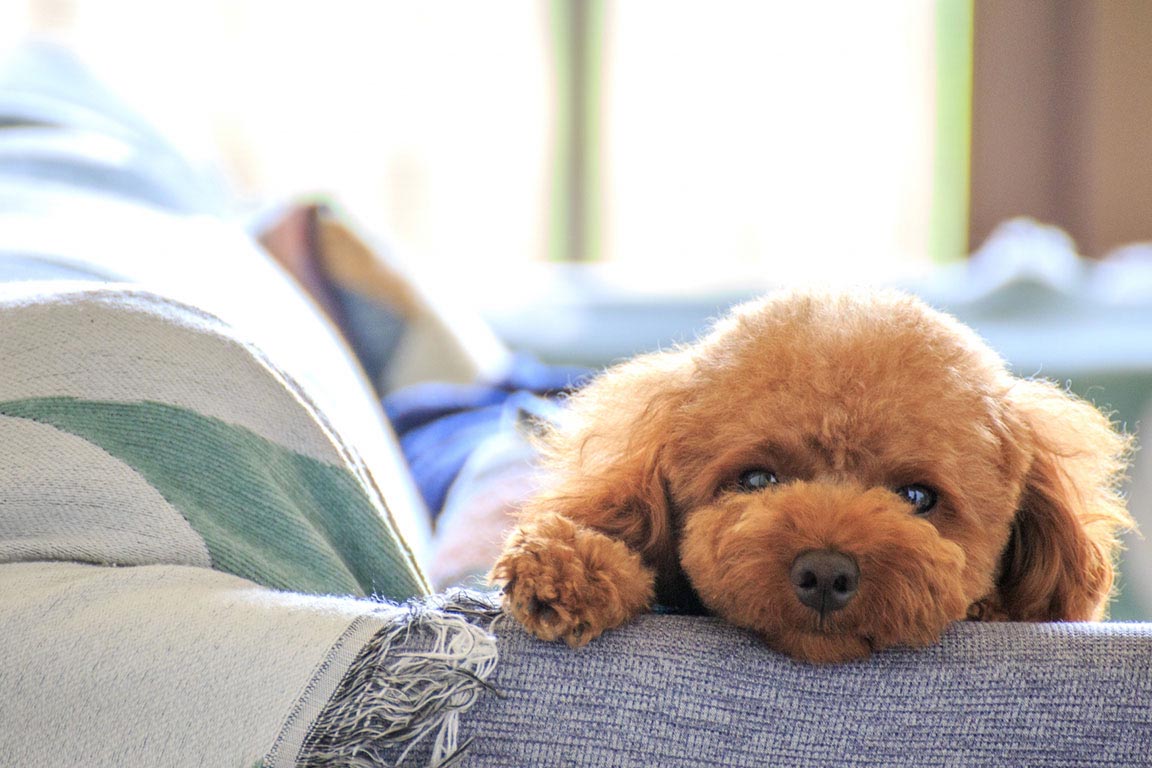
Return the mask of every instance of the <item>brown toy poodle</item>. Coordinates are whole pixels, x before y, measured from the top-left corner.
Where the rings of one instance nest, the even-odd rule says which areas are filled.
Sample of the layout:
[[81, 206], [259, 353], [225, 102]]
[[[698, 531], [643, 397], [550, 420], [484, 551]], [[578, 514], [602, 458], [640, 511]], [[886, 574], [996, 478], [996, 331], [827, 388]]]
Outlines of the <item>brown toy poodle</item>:
[[611, 369], [570, 399], [565, 421], [545, 437], [544, 487], [527, 505], [491, 575], [504, 586], [506, 609], [538, 637], [580, 646], [653, 605], [693, 605], [757, 632], [772, 647], [801, 660], [838, 663], [893, 645], [921, 646], [935, 642], [948, 624], [959, 619], [1036, 621], [1098, 619], [1109, 597], [1119, 533], [1133, 525], [1118, 489], [1130, 443], [1095, 407], [1046, 382], [1016, 379], [973, 331], [915, 299], [895, 292], [786, 292], [740, 306], [695, 345], [641, 357]]

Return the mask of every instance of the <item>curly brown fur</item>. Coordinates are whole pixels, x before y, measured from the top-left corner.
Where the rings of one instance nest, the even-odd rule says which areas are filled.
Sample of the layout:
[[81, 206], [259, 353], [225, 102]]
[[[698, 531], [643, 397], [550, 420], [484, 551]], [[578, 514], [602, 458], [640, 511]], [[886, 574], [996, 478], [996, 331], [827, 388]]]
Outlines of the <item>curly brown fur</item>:
[[[530, 502], [491, 576], [506, 585], [505, 607], [539, 637], [580, 645], [650, 607], [656, 593], [668, 603], [697, 596], [709, 611], [760, 634], [770, 646], [805, 661], [828, 662], [858, 658], [890, 645], [930, 645], [953, 620], [1087, 620], [1101, 617], [1110, 593], [1119, 533], [1133, 525], [1118, 489], [1130, 443], [1093, 406], [1045, 382], [1018, 380], [971, 330], [913, 298], [893, 292], [797, 292], [782, 293], [739, 306], [696, 345], [642, 357], [611, 369], [571, 399], [565, 419], [546, 439], [546, 488]], [[858, 581], [844, 606], [804, 603], [796, 575], [800, 554], [840, 552], [858, 566]], [[934, 491], [936, 505], [919, 511], [898, 490], [912, 486]], [[750, 470], [770, 471], [779, 483], [754, 489], [740, 479]]]

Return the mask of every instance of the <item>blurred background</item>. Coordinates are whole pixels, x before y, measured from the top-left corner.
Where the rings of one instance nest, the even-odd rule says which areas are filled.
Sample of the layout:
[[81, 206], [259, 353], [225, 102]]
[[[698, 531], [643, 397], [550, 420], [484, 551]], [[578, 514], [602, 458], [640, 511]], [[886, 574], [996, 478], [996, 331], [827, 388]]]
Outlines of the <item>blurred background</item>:
[[703, 0], [525, 0], [480, 4], [460, 0], [288, 2], [273, 0], [34, 0], [4, 4], [0, 30], [14, 41], [32, 28], [66, 40], [107, 81], [188, 152], [220, 162], [242, 197], [261, 201], [306, 190], [331, 195], [367, 227], [379, 229], [413, 260], [479, 271], [549, 261], [603, 262], [659, 271], [678, 269], [671, 282], [764, 274], [819, 274], [826, 264], [780, 254], [835, 253], [837, 269], [890, 274], [912, 269], [925, 260], [959, 258], [967, 251], [967, 199], [973, 6], [966, 2], [897, 2], [884, 4], [711, 2]]
[[462, 0], [285, 2], [281, 0], [24, 0], [0, 5], [0, 42], [15, 42], [32, 31], [61, 38], [188, 153], [221, 164], [242, 199], [262, 201], [307, 190], [330, 195], [368, 227], [390, 237], [412, 260], [463, 269], [564, 261], [610, 263], [735, 285], [744, 279], [823, 277], [829, 267], [856, 276], [917, 274], [928, 263], [957, 260], [981, 244], [1000, 221], [1023, 213], [1062, 226], [1090, 258], [1152, 235], [1143, 205], [1152, 190], [1152, 94], [1145, 81], [1152, 48], [1152, 7], [1139, 0], [899, 0], [870, 7], [848, 2], [770, 3], [694, 0], [517, 0], [480, 6]]
[[[511, 0], [505, 2], [346, 0], [307, 3], [278, 0], [29, 0], [0, 4], [0, 48], [35, 34], [64, 42], [186, 153], [226, 178], [240, 212], [307, 194], [330, 201], [371, 240], [457, 305], [468, 307], [506, 343], [550, 361], [598, 365], [693, 336], [725, 306], [778, 285], [812, 281], [891, 284], [909, 288], [975, 326], [1021, 374], [1051, 377], [1096, 402], [1137, 435], [1152, 401], [1152, 72], [1152, 3], [1136, 0], [894, 0], [885, 3], [680, 0]], [[1115, 618], [1152, 618], [1152, 559], [1147, 542], [1132, 538]], [[1152, 531], [1152, 458], [1138, 454], [1129, 489], [1135, 515]]]

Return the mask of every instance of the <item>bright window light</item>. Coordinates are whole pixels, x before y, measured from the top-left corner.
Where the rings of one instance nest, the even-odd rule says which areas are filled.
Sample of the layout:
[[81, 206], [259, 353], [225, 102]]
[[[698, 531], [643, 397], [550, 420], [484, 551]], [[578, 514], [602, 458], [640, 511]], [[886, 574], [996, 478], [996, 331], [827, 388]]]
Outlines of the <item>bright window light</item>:
[[631, 0], [610, 5], [605, 145], [604, 249], [606, 258], [657, 269], [701, 267], [785, 279], [796, 276], [889, 274], [926, 261], [929, 251], [935, 118], [934, 7], [929, 3], [745, 3], [692, 0]]
[[[574, 0], [519, 0], [507, 2], [356, 0], [303, 3], [276, 0], [31, 0], [22, 18], [11, 10], [0, 27], [46, 27], [70, 43], [126, 98], [193, 154], [216, 156], [243, 198], [263, 204], [306, 193], [327, 196], [407, 260], [431, 270], [507, 282], [509, 269], [556, 259], [557, 211], [566, 206], [561, 178], [569, 101], [565, 38]], [[764, 3], [727, 0], [588, 0], [587, 50], [597, 57], [584, 154], [591, 169], [581, 256], [692, 287], [705, 275], [721, 282], [834, 276], [884, 278], [929, 264], [932, 248], [934, 163], [937, 149], [937, 4], [914, 0], [886, 3]]]

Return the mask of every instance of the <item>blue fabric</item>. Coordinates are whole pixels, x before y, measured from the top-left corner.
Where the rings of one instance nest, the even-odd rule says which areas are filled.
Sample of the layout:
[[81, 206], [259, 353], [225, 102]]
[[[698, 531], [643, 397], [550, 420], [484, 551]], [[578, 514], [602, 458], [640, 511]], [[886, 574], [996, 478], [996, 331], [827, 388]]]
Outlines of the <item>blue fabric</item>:
[[389, 305], [363, 295], [354, 289], [340, 283], [325, 274], [326, 286], [331, 294], [334, 313], [338, 315], [334, 319], [348, 341], [370, 381], [379, 383], [386, 380], [390, 364], [406, 329], [404, 318]]
[[442, 508], [450, 487], [470, 454], [482, 441], [502, 427], [506, 420], [504, 404], [499, 403], [490, 406], [462, 411], [441, 417], [408, 432], [401, 437], [401, 447], [430, 511], [437, 516]]
[[546, 365], [526, 356], [516, 356], [506, 376], [500, 381], [489, 384], [459, 385], [440, 383], [419, 384], [397, 391], [384, 399], [385, 410], [400, 439], [401, 447], [417, 485], [434, 518], [439, 515], [452, 484], [470, 455], [483, 441], [502, 430], [517, 429], [527, 416], [537, 420], [549, 420], [555, 410], [557, 396], [585, 382], [591, 374], [587, 369]]
[[437, 382], [431, 382], [407, 387], [386, 396], [383, 402], [386, 413], [398, 435], [403, 436], [457, 414], [498, 405], [508, 398], [509, 392], [502, 387], [486, 385], [465, 385]]

